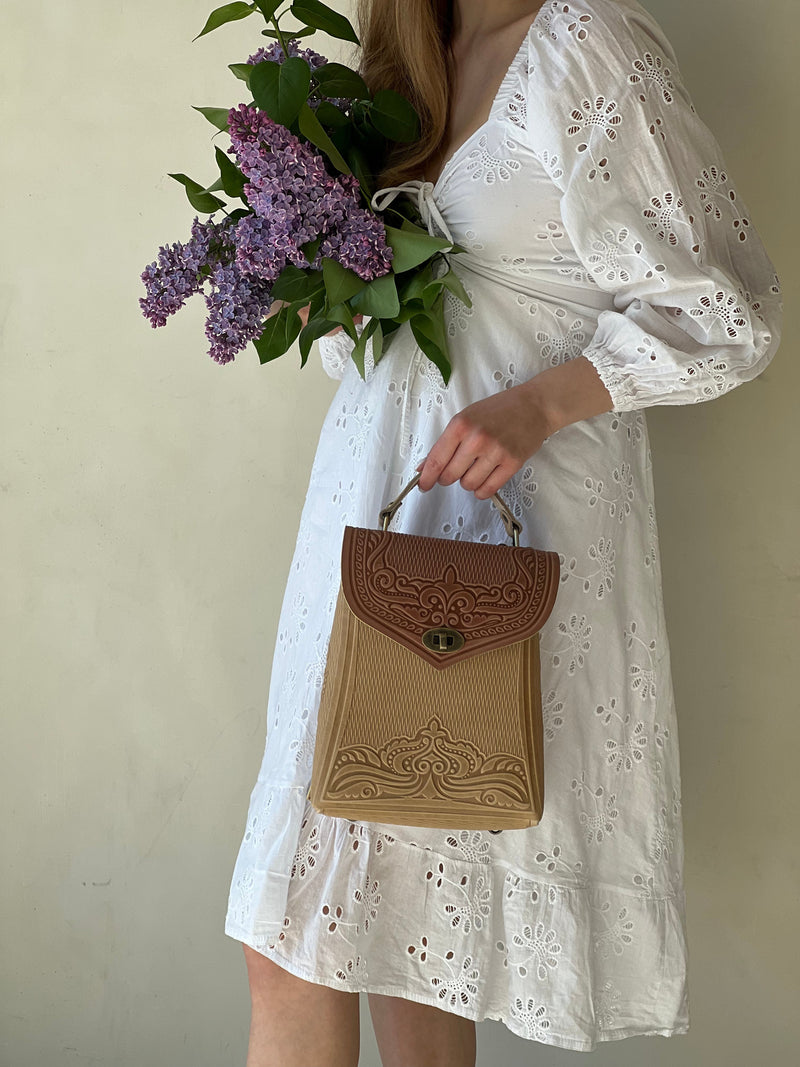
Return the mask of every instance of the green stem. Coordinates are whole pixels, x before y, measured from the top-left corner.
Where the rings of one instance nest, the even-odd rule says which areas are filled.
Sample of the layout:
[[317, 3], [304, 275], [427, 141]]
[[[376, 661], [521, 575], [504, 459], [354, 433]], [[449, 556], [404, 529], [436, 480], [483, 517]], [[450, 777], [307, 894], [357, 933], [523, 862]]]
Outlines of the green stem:
[[279, 42], [283, 51], [284, 59], [288, 59], [289, 55], [287, 45], [281, 30], [280, 30], [277, 19], [273, 17], [271, 20], [277, 34]]

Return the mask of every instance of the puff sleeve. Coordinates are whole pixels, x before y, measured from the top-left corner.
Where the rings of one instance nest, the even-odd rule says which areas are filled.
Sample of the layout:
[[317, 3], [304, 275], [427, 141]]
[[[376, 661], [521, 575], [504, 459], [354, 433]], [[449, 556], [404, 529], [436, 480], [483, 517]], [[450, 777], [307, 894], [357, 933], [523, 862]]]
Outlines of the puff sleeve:
[[714, 399], [763, 372], [779, 346], [783, 306], [778, 276], [734, 186], [718, 142], [695, 110], [681, 77], [674, 52], [654, 17], [634, 0], [589, 0], [568, 4], [551, 0], [530, 30], [525, 132], [530, 147], [560, 191], [561, 220], [578, 257], [599, 287], [613, 295], [614, 309], [600, 311], [596, 331], [582, 354], [593, 363], [618, 412], [654, 405], [685, 404]]
[[[343, 329], [329, 336], [325, 335], [318, 338], [318, 345], [323, 368], [330, 378], [342, 380], [355, 343]], [[365, 347], [365, 371], [372, 359], [372, 337], [367, 340]], [[359, 338], [366, 324], [363, 320], [354, 325]]]

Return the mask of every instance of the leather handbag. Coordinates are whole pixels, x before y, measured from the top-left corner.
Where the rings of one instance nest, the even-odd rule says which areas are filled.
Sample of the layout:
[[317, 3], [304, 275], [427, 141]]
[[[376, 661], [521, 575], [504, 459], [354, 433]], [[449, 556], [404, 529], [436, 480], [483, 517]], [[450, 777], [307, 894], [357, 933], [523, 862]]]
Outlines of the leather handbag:
[[559, 553], [518, 545], [521, 526], [497, 492], [492, 497], [513, 544], [491, 544], [391, 532], [386, 528], [407, 493], [417, 485], [419, 472], [379, 514], [382, 529], [344, 526], [340, 580], [320, 698], [309, 800], [319, 812], [352, 820], [427, 827], [500, 831], [535, 826], [542, 817], [544, 798], [543, 731], [538, 633], [553, 609], [560, 576]]

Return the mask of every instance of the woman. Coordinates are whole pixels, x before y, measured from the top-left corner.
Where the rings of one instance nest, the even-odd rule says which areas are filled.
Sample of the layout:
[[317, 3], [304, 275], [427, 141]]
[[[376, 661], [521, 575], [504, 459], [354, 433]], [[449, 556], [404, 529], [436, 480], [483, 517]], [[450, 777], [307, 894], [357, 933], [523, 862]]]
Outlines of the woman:
[[[360, 991], [366, 991], [384, 1067], [475, 1064], [475, 1021], [497, 1018], [519, 1037], [582, 1052], [624, 1036], [686, 1033], [688, 1018], [681, 800], [677, 730], [663, 602], [646, 406], [708, 401], [759, 375], [778, 348], [782, 305], [776, 273], [735, 188], [717, 143], [690, 103], [673, 51], [656, 20], [634, 0], [454, 0], [377, 0], [359, 5], [363, 72], [371, 88], [397, 87], [412, 99], [423, 120], [423, 137], [388, 160], [376, 202], [412, 195], [430, 227], [469, 249], [449, 258], [473, 301], [470, 308], [450, 299], [446, 317], [453, 372], [447, 387], [403, 326], [376, 368], [368, 353], [366, 382], [348, 357], [352, 343], [343, 332], [320, 340], [323, 364], [341, 382], [324, 422], [281, 614], [269, 697], [267, 742], [231, 887], [225, 932], [244, 943], [253, 998], [249, 1067], [307, 1062], [322, 1067], [358, 1064]], [[393, 530], [503, 544], [506, 532], [488, 498], [498, 489], [524, 527], [520, 543], [558, 551], [563, 569], [555, 609], [541, 632], [546, 784], [545, 812], [539, 826], [495, 834], [350, 822], [321, 815], [307, 802], [318, 700], [338, 580], [343, 525], [368, 525], [419, 469], [421, 493], [410, 493], [393, 519]]]

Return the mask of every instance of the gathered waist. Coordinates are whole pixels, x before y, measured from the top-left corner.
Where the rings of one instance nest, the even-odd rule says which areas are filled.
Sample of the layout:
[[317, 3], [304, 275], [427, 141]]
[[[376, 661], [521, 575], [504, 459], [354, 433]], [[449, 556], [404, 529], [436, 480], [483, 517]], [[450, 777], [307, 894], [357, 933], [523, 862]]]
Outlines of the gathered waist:
[[450, 257], [451, 266], [455, 266], [457, 274], [463, 268], [497, 283], [502, 286], [531, 298], [566, 302], [599, 312], [603, 310], [614, 310], [614, 295], [597, 288], [571, 283], [562, 283], [539, 277], [528, 278], [518, 274], [510, 274], [507, 270], [495, 269], [481, 262], [474, 255], [460, 253]]

